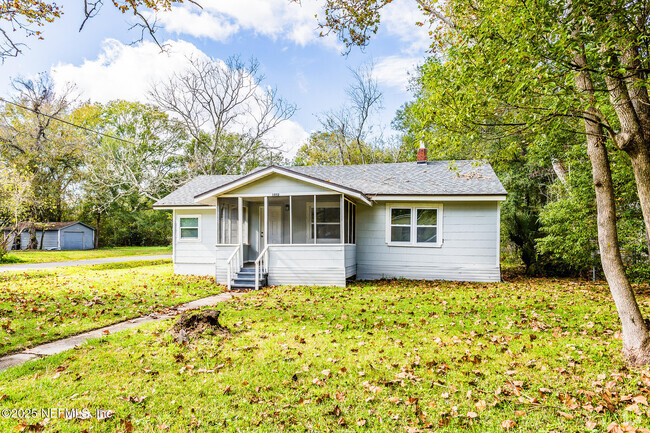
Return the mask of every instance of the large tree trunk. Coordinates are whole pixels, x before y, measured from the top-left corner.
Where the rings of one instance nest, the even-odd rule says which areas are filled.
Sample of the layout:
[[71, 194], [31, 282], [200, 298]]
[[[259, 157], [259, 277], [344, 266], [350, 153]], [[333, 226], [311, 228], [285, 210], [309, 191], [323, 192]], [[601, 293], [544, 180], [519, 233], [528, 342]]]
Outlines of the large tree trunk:
[[618, 57], [612, 53], [611, 57], [617, 66], [625, 67], [625, 75], [615, 74], [610, 73], [605, 75], [610, 101], [619, 121], [621, 128], [620, 132], [613, 137], [615, 145], [630, 156], [646, 231], [646, 243], [650, 255], [650, 100], [645, 84], [645, 73], [639, 60], [638, 50], [633, 43], [626, 41], [620, 51], [621, 63], [618, 63]]
[[649, 256], [650, 254], [650, 151], [648, 146], [645, 146], [628, 152], [633, 170], [637, 187], [638, 194], [646, 231], [646, 240]]
[[586, 68], [587, 64], [585, 55], [576, 55], [576, 63], [585, 68], [575, 76], [578, 90], [584, 94], [590, 105], [584, 114], [588, 153], [592, 167], [593, 181], [596, 195], [598, 239], [602, 265], [622, 326], [623, 354], [631, 365], [642, 365], [650, 363], [650, 335], [635, 298], [633, 290], [625, 272], [619, 246], [616, 219], [615, 194], [606, 145], [606, 140], [598, 111], [595, 106], [594, 86], [590, 75]]
[[650, 362], [650, 335], [639, 308], [632, 288], [625, 272], [620, 252], [616, 223], [615, 196], [604, 136], [591, 135], [590, 129], [593, 129], [593, 122], [585, 121], [587, 133], [588, 152], [593, 171], [593, 180], [596, 193], [598, 229], [598, 240], [600, 249], [602, 266], [622, 324], [623, 351], [629, 362], [634, 365], [642, 365]]

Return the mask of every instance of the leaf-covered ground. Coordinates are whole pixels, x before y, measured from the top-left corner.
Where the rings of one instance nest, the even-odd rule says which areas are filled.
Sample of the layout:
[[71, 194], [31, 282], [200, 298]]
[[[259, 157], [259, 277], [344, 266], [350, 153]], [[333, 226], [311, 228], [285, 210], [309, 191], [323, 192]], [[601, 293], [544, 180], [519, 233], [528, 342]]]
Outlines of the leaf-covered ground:
[[175, 305], [221, 292], [223, 287], [215, 285], [213, 279], [174, 275], [171, 263], [167, 261], [139, 261], [38, 271], [0, 273], [0, 355], [135, 317], [142, 316], [166, 306]]
[[60, 262], [65, 261], [108, 258], [128, 256], [147, 255], [171, 254], [172, 250], [171, 245], [167, 247], [120, 247], [89, 250], [48, 251], [34, 250], [15, 251], [4, 256], [0, 261], [0, 265], [5, 264], [34, 263]]
[[[649, 425], [650, 369], [628, 370], [621, 361], [617, 318], [605, 286], [537, 279], [498, 284], [391, 282], [358, 283], [345, 288], [276, 287], [252, 293], [220, 305], [222, 321], [231, 332], [206, 335], [185, 345], [178, 344], [168, 331], [173, 321], [160, 322], [93, 341], [80, 349], [30, 363], [0, 374], [0, 409], [43, 408], [90, 409], [91, 420], [50, 418], [0, 419], [0, 430], [39, 428], [59, 432], [258, 431], [370, 431], [374, 432], [461, 431], [488, 432], [517, 431], [521, 432], [643, 431]], [[111, 418], [95, 419], [95, 409], [113, 410]], [[644, 295], [639, 297], [645, 314], [650, 313], [648, 298]]]

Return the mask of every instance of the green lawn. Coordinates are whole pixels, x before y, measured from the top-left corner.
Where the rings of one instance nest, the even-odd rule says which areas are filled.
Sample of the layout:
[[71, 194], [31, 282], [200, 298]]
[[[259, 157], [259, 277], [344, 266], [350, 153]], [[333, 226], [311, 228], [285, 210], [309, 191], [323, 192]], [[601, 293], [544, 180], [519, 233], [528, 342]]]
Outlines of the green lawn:
[[[552, 280], [531, 279], [501, 284], [436, 283], [405, 282], [356, 284], [343, 288], [276, 287], [253, 293], [220, 305], [222, 320], [231, 333], [207, 335], [184, 346], [176, 343], [168, 331], [173, 321], [148, 324], [141, 328], [95, 340], [79, 349], [30, 363], [0, 374], [0, 409], [39, 408], [102, 409], [115, 411], [109, 420], [50, 419], [44, 431], [143, 432], [285, 431], [452, 432], [545, 432], [622, 431], [649, 432], [640, 428], [649, 426], [650, 369], [629, 371], [621, 360], [618, 322], [606, 287]], [[20, 419], [0, 419], [0, 432], [21, 428], [38, 430], [41, 414], [20, 424]], [[648, 296], [639, 297], [645, 314], [650, 313]]]
[[172, 246], [166, 247], [127, 247], [105, 248], [94, 250], [47, 251], [35, 250], [16, 251], [8, 254], [1, 259], [0, 264], [33, 263], [58, 262], [78, 260], [109, 258], [126, 256], [172, 254]]
[[0, 273], [0, 355], [88, 330], [147, 314], [164, 306], [174, 305], [218, 293], [224, 289], [214, 284], [213, 278], [191, 277], [174, 275], [170, 261], [138, 261], [38, 271]]

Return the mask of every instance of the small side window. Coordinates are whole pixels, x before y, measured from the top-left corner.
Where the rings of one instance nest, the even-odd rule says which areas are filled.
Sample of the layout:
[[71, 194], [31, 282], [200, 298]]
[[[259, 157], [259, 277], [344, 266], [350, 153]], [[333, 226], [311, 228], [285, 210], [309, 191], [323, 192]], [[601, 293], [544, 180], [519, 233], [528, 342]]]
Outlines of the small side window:
[[187, 240], [199, 240], [199, 217], [180, 217], [179, 223], [180, 233], [180, 239]]

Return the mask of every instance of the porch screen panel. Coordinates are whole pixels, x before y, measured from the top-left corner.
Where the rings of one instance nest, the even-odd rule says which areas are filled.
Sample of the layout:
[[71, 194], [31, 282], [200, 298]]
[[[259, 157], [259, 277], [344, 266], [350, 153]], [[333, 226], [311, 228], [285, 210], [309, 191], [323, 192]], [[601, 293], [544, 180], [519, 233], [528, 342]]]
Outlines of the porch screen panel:
[[353, 203], [346, 200], [345, 203], [345, 232], [344, 236], [345, 240], [345, 243], [352, 244], [356, 243], [355, 233], [356, 229], [356, 220], [355, 222], [356, 214], [356, 205]]
[[294, 244], [300, 244], [313, 243], [313, 239], [308, 241], [310, 230], [310, 220], [308, 210], [308, 208], [314, 207], [313, 206], [314, 195], [306, 195], [304, 196], [292, 196], [291, 214], [292, 218], [292, 239]]
[[350, 235], [349, 231], [350, 221], [349, 219], [350, 215], [349, 209], [350, 207], [350, 203], [346, 200], [344, 200], [344, 219], [345, 217], [344, 224], [344, 243], [350, 243]]
[[238, 240], [238, 215], [237, 208], [238, 208], [236, 200], [230, 199], [220, 199], [219, 202], [220, 211], [219, 220], [220, 224], [218, 238], [220, 243], [229, 244], [235, 244]]
[[309, 234], [312, 241], [316, 236], [316, 243], [340, 243], [342, 234], [340, 224], [341, 215], [340, 210], [340, 195], [318, 195], [316, 198], [316, 210], [314, 216], [313, 203], [311, 207], [309, 216], [311, 221]]

